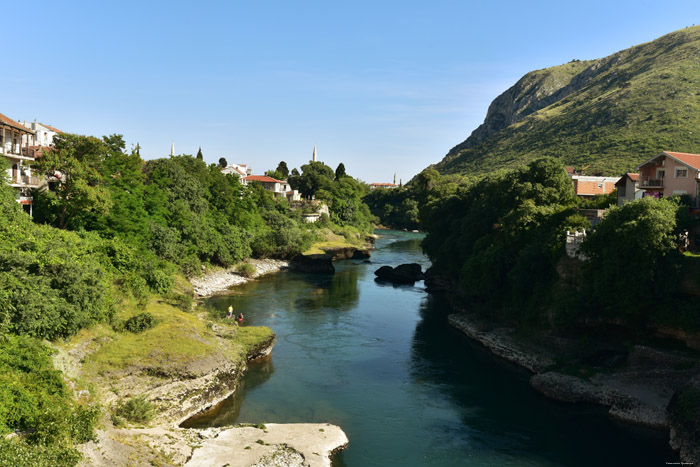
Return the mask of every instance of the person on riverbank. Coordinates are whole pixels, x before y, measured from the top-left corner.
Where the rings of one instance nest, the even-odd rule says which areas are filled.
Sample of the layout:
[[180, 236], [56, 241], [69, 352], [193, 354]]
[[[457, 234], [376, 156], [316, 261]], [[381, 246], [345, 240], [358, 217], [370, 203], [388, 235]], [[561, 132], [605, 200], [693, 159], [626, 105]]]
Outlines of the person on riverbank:
[[238, 318], [237, 316], [237, 321], [239, 326], [242, 325], [244, 317], [242, 313], [239, 313]]
[[233, 318], [233, 307], [231, 304], [228, 308], [228, 313], [227, 318]]

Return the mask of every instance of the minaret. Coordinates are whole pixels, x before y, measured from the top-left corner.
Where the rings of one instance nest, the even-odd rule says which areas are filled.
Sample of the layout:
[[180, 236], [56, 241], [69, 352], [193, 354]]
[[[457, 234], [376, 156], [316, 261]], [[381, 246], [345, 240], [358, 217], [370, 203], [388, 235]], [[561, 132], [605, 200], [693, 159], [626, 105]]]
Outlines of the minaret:
[[170, 156], [175, 156], [174, 143], [174, 139], [171, 144]]
[[313, 162], [316, 162], [317, 160], [317, 152], [316, 147], [314, 144], [313, 154], [312, 158]]

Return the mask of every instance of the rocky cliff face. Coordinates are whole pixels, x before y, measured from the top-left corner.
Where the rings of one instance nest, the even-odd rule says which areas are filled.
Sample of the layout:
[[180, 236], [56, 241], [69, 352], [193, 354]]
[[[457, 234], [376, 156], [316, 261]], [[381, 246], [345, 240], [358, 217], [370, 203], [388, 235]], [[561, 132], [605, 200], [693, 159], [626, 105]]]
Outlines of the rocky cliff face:
[[531, 72], [527, 74], [514, 85], [496, 98], [490, 105], [484, 123], [477, 127], [466, 140], [449, 151], [448, 156], [456, 154], [462, 150], [477, 146], [493, 135], [533, 113], [548, 106], [572, 93], [586, 82], [591, 73], [585, 74], [581, 72], [599, 61], [589, 62], [573, 61], [568, 64], [556, 67]]

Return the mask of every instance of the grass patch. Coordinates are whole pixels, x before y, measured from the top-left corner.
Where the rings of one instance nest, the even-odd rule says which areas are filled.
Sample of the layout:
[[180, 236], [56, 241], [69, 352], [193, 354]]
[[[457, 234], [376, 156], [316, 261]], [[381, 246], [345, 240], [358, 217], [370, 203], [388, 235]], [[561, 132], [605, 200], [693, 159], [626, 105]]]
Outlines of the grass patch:
[[251, 327], [243, 326], [238, 329], [234, 342], [241, 346], [246, 355], [259, 348], [260, 345], [274, 337], [274, 333], [269, 327]]
[[186, 313], [168, 304], [151, 301], [145, 310], [158, 321], [158, 325], [138, 334], [127, 333], [105, 332], [110, 340], [86, 358], [86, 369], [93, 374], [98, 374], [123, 369], [131, 365], [137, 365], [147, 367], [168, 367], [195, 358], [204, 356], [217, 348], [214, 334], [206, 328], [206, 323], [193, 314]]

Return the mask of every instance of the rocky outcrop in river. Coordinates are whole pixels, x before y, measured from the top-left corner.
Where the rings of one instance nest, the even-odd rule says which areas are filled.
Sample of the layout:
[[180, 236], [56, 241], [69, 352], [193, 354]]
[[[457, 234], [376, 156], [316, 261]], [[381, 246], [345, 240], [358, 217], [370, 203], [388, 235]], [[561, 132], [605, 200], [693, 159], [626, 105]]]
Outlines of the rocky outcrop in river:
[[422, 280], [424, 276], [420, 265], [416, 263], [410, 263], [406, 264], [402, 264], [394, 268], [390, 266], [383, 266], [376, 270], [374, 274], [377, 276], [377, 279], [400, 284], [412, 284], [417, 281]]

